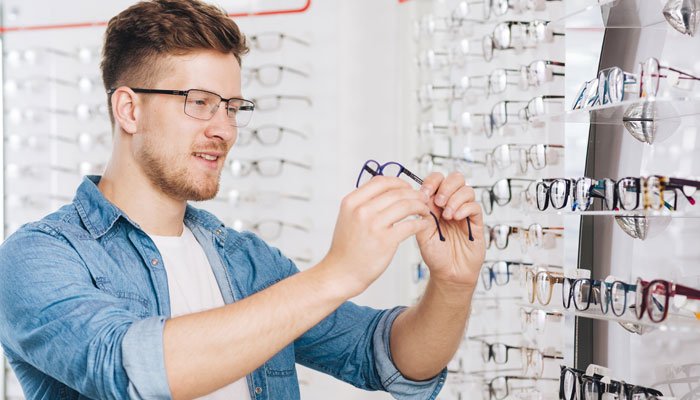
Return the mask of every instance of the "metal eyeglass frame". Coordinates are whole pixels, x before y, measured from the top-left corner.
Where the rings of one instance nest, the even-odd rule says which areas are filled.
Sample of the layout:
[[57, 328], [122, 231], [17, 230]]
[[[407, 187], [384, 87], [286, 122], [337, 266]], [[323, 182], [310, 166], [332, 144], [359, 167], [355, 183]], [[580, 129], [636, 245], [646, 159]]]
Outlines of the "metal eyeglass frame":
[[[221, 102], [226, 102], [227, 106], [227, 114], [230, 121], [235, 121], [236, 115], [237, 114], [231, 115], [231, 111], [233, 108], [236, 112], [241, 111], [249, 111], [252, 118], [252, 113], [255, 109], [255, 105], [253, 101], [241, 98], [234, 97], [230, 98], [224, 98], [218, 94], [210, 91], [199, 89], [177, 90], [154, 89], [138, 88], [129, 87], [129, 89], [136, 93], [151, 94], [160, 94], [180, 96], [186, 97], [183, 106], [183, 112], [190, 117], [200, 120], [211, 120], [215, 114], [217, 112]], [[209, 118], [202, 118], [191, 115], [187, 111], [187, 98], [190, 92], [196, 91], [218, 96], [219, 100], [216, 107], [211, 109]], [[237, 107], [231, 107], [231, 101], [235, 100], [244, 104]], [[239, 125], [237, 124], [233, 126], [240, 127], [245, 127], [249, 123], [251, 118], [249, 117], [245, 123]], [[117, 88], [110, 88], [106, 93], [111, 96], [115, 92]]]

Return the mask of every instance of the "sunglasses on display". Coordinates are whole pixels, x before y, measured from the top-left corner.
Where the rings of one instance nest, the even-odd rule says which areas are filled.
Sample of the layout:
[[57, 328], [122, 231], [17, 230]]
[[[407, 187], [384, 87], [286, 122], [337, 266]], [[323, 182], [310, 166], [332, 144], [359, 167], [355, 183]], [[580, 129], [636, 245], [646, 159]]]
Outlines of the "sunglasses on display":
[[239, 129], [237, 138], [236, 145], [243, 146], [249, 145], [254, 138], [259, 143], [266, 146], [270, 146], [278, 144], [284, 135], [289, 134], [297, 136], [307, 141], [308, 136], [302, 132], [278, 125], [269, 124], [259, 126], [254, 129]]
[[615, 395], [617, 399], [654, 400], [664, 395], [660, 391], [615, 380], [603, 381], [603, 377], [598, 375], [590, 376], [586, 375], [585, 372], [577, 369], [561, 366], [559, 382], [560, 380], [559, 398], [565, 400], [576, 400], [580, 399], [595, 400], [602, 400], [606, 398], [605, 394]]
[[641, 207], [645, 210], [660, 210], [665, 208], [672, 211], [677, 210], [677, 198], [680, 193], [691, 205], [695, 204], [694, 194], [700, 186], [700, 181], [654, 175], [647, 177], [627, 177], [616, 181], [607, 178], [599, 180], [585, 177], [574, 180], [564, 178], [540, 180], [536, 185], [536, 193], [535, 197], [538, 210], [545, 211], [550, 205], [555, 209], [559, 210], [571, 203], [571, 210], [587, 211], [592, 205], [595, 198], [600, 199], [605, 209], [633, 211]]
[[247, 37], [247, 42], [250, 43], [253, 48], [260, 51], [265, 52], [277, 51], [281, 49], [285, 43], [290, 42], [306, 47], [310, 47], [310, 43], [297, 37], [280, 32], [264, 32], [253, 35]]
[[[375, 176], [380, 175], [399, 177], [403, 176], [408, 178], [414, 183], [421, 185], [423, 184], [423, 180], [400, 164], [393, 161], [381, 164], [374, 160], [367, 160], [364, 164], [357, 179], [355, 187], [358, 188]], [[435, 222], [440, 241], [445, 241], [437, 216], [431, 211], [430, 213]], [[468, 230], [468, 237], [470, 241], [474, 240], [472, 232], [470, 217], [466, 218]]]
[[242, 86], [246, 87], [254, 81], [258, 82], [262, 86], [269, 87], [279, 85], [284, 74], [290, 74], [308, 78], [309, 74], [300, 70], [282, 65], [276, 64], [268, 64], [244, 70], [242, 74]]
[[229, 172], [235, 177], [245, 177], [250, 175], [254, 170], [259, 176], [266, 177], [275, 177], [281, 175], [283, 169], [285, 165], [295, 166], [295, 167], [308, 170], [313, 169], [310, 165], [282, 158], [262, 158], [260, 159], [254, 160], [232, 159], [227, 161]]

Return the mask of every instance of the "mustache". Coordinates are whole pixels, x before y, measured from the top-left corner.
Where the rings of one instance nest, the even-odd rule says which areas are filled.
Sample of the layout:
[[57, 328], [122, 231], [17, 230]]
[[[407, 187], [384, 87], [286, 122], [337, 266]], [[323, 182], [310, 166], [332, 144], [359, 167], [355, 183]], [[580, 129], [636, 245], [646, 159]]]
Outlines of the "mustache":
[[219, 152], [227, 154], [230, 148], [226, 143], [210, 143], [202, 146], [201, 147], [197, 146], [193, 151], [193, 153]]

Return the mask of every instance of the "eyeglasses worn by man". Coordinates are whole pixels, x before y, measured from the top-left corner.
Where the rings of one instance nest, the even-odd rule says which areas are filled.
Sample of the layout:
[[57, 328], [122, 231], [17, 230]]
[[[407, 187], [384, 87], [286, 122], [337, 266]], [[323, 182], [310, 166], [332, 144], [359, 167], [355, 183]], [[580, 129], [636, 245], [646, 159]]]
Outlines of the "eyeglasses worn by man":
[[[224, 162], [237, 137], [237, 128], [246, 125], [256, 106], [241, 93], [241, 58], [247, 51], [245, 37], [221, 9], [193, 0], [156, 0], [137, 3], [110, 20], [105, 35], [101, 67], [113, 128], [113, 150], [103, 176], [86, 176], [71, 203], [12, 234], [0, 248], [0, 343], [28, 398], [155, 399], [299, 399], [296, 362], [364, 389], [386, 391], [399, 399], [434, 399], [445, 381], [446, 365], [456, 350], [468, 319], [471, 299], [484, 255], [482, 216], [473, 191], [459, 174], [430, 174], [419, 191], [398, 178], [377, 176], [342, 199], [330, 250], [319, 263], [301, 273], [288, 258], [250, 232], [238, 232], [225, 226], [214, 215], [187, 204], [216, 196]], [[347, 300], [361, 293], [384, 272], [402, 241], [415, 236], [431, 278], [422, 299], [415, 306], [381, 310], [355, 305]], [[436, 225], [429, 212], [438, 215], [446, 241], [436, 240]], [[466, 240], [466, 217], [470, 217], [476, 241]]]

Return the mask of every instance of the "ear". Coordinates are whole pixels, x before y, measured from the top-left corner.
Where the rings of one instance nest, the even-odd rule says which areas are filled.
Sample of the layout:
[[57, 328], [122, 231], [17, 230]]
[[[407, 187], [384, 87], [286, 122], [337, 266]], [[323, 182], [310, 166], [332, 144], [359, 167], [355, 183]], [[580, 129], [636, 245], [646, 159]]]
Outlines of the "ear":
[[137, 133], [137, 122], [140, 112], [139, 108], [141, 104], [135, 92], [128, 87], [124, 86], [119, 86], [111, 95], [112, 111], [115, 121], [126, 133], [133, 134]]

